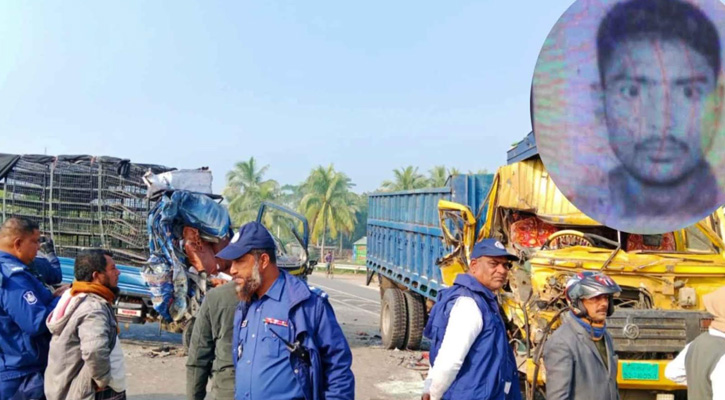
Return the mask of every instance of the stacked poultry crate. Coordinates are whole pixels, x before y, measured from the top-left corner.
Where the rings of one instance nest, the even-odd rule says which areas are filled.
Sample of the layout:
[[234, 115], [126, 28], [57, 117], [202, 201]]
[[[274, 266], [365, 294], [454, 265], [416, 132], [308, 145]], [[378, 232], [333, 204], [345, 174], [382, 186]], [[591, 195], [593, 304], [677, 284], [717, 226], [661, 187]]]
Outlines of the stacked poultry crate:
[[162, 166], [132, 163], [128, 160], [110, 157], [74, 156], [22, 156], [0, 155], [0, 190], [2, 221], [11, 216], [22, 216], [37, 221], [42, 233], [53, 238], [59, 256], [74, 257], [81, 248], [99, 247], [112, 251], [118, 264], [139, 265], [148, 259], [148, 236], [146, 223], [149, 209], [153, 206], [146, 195], [147, 187], [141, 179], [146, 172], [162, 173], [173, 169]]

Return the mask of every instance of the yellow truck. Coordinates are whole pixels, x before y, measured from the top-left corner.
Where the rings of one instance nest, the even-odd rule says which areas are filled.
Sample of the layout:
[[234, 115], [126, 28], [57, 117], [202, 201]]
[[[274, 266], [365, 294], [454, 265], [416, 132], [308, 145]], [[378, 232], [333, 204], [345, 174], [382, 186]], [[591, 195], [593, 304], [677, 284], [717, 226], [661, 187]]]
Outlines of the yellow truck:
[[719, 209], [711, 216], [685, 229], [660, 235], [638, 235], [621, 232], [600, 224], [581, 212], [563, 196], [552, 181], [536, 151], [534, 138], [532, 134], [509, 151], [509, 164], [498, 168], [487, 198], [477, 215], [465, 205], [445, 200], [439, 201], [439, 215], [445, 243], [454, 250], [439, 260], [444, 286], [451, 285], [455, 276], [465, 270], [473, 243], [484, 238], [495, 237], [523, 259], [513, 268], [509, 283], [499, 295], [509, 326], [510, 339], [518, 358], [528, 397], [539, 398], [545, 395], [546, 371], [542, 356], [543, 344], [560, 322], [558, 318], [567, 308], [564, 296], [565, 283], [570, 276], [584, 270], [602, 271], [612, 277], [624, 291], [615, 299], [616, 312], [608, 319], [607, 329], [613, 338], [619, 361], [618, 382], [623, 399], [660, 399], [685, 396], [684, 387], [666, 379], [664, 372], [666, 366], [686, 344], [708, 328], [713, 317], [704, 310], [702, 296], [725, 284], [725, 244], [723, 240], [723, 210]]

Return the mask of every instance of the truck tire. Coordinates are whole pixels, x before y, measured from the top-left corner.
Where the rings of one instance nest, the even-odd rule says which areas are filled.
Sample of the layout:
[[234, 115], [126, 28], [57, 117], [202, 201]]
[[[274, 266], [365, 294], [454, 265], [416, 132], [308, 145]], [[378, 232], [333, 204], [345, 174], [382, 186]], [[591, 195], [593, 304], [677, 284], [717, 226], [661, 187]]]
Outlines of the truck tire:
[[407, 332], [406, 336], [405, 347], [410, 350], [417, 350], [420, 348], [426, 321], [426, 311], [423, 297], [417, 293], [406, 291], [404, 293], [407, 311]]
[[395, 288], [385, 290], [382, 300], [380, 327], [383, 347], [387, 349], [403, 349], [405, 345], [407, 328], [407, 315], [405, 297], [402, 290]]

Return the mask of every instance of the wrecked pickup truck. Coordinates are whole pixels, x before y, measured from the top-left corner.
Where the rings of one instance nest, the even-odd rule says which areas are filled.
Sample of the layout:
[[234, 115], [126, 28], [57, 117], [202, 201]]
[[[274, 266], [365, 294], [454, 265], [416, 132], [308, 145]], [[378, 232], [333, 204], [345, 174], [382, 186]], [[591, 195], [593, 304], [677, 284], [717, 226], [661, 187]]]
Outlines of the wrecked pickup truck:
[[[228, 272], [232, 262], [216, 258], [216, 254], [229, 244], [234, 232], [228, 211], [221, 203], [221, 196], [210, 194], [210, 184], [198, 186], [192, 171], [173, 171], [156, 176], [150, 175], [144, 178], [149, 186], [149, 196], [157, 202], [148, 215], [148, 226], [150, 258], [139, 274], [150, 290], [152, 307], [162, 326], [167, 331], [184, 333], [184, 343], [188, 342], [195, 315], [209, 289], [231, 279]], [[260, 207], [256, 220], [268, 227], [277, 244], [277, 258], [279, 267], [303, 279], [313, 271], [315, 262], [310, 260], [308, 251], [309, 231], [307, 219], [294, 211], [275, 204], [264, 202]]]

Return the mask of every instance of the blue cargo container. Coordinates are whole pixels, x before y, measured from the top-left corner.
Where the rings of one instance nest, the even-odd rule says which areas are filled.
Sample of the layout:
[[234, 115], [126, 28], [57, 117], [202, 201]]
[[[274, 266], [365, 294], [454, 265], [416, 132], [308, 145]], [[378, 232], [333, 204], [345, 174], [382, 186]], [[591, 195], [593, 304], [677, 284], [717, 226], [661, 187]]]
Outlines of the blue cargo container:
[[[493, 174], [482, 175], [458, 175], [450, 177], [446, 187], [397, 192], [374, 193], [369, 196], [369, 212], [367, 226], [368, 247], [367, 252], [367, 267], [370, 274], [377, 274], [381, 281], [382, 309], [381, 328], [384, 345], [389, 348], [417, 348], [420, 343], [419, 335], [422, 331], [421, 308], [425, 312], [425, 299], [434, 300], [439, 290], [443, 287], [441, 272], [436, 261], [453, 250], [444, 244], [438, 213], [438, 200], [446, 200], [467, 205], [474, 214], [478, 213], [485, 200], [494, 178]], [[386, 294], [388, 287], [395, 287], [394, 293]], [[479, 218], [477, 232], [483, 222], [483, 218]], [[485, 215], [485, 207], [480, 215]]]

